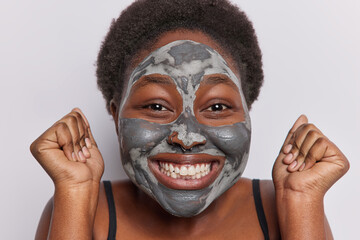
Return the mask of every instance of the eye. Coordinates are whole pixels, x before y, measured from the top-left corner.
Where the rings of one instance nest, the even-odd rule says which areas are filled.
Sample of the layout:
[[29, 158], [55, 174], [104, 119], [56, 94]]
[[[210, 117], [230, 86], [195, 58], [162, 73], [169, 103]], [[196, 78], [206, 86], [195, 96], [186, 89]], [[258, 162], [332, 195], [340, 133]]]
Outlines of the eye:
[[216, 103], [218, 104], [214, 104], [209, 107], [210, 108], [205, 109], [205, 111], [214, 111], [212, 112], [218, 111], [222, 111], [229, 108], [229, 107], [224, 104]]
[[154, 111], [165, 111], [169, 110], [162, 105], [160, 104], [150, 104], [143, 107], [144, 108], [150, 109]]

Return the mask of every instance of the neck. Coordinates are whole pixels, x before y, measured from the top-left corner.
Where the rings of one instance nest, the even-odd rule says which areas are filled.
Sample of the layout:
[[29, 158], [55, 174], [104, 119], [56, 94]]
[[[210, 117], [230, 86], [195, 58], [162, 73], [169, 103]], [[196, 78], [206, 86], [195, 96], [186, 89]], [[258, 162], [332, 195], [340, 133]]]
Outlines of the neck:
[[[231, 198], [227, 197], [231, 194], [231, 188], [210, 204], [211, 205], [201, 213], [195, 216], [187, 218], [174, 216], [165, 211], [156, 201], [134, 185], [136, 195], [135, 198], [137, 209], [135, 218], [143, 223], [142, 226], [152, 228], [148, 230], [153, 232], [158, 229], [162, 232], [167, 232], [170, 234], [176, 234], [178, 235], [183, 233], [188, 235], [193, 234], [197, 235], [214, 228], [229, 214], [231, 214]], [[150, 221], [152, 224], [148, 225]]]

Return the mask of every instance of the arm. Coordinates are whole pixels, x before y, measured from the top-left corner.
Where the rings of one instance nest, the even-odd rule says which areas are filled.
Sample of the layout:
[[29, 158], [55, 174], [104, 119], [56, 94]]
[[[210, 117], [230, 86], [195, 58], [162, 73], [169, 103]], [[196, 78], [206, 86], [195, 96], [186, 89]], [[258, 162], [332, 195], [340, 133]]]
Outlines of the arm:
[[53, 198], [51, 198], [47, 203], [44, 209], [39, 222], [35, 237], [35, 240], [38, 240], [47, 239], [49, 230], [50, 223], [52, 215], [53, 205]]
[[92, 239], [92, 235], [98, 196], [98, 186], [94, 186], [92, 189], [85, 187], [80, 187], [77, 189], [56, 189], [54, 196], [54, 207], [53, 207], [51, 224], [49, 228], [50, 233], [49, 235], [49, 239]]
[[100, 181], [103, 171], [103, 161], [100, 153], [93, 138], [87, 121], [85, 117], [79, 109], [75, 109], [70, 113], [56, 123], [37, 139], [32, 144], [30, 148], [33, 155], [53, 180], [55, 187], [54, 197], [48, 203], [41, 218], [36, 236], [36, 239], [92, 239], [93, 226], [98, 199]]
[[295, 123], [288, 135], [281, 150], [273, 168], [273, 178], [276, 194], [276, 201], [278, 217], [281, 234], [283, 239], [332, 239], [331, 231], [324, 213], [323, 199], [326, 192], [340, 177], [344, 175], [349, 168], [349, 164], [346, 158], [337, 147], [318, 130], [314, 125], [310, 124], [305, 116], [301, 116]]
[[308, 199], [300, 194], [296, 194], [291, 192], [284, 192], [276, 191], [276, 201], [278, 218], [281, 234], [283, 239], [333, 239], [332, 233], [324, 212], [323, 199]]
[[[85, 235], [84, 238], [92, 235], [93, 222], [88, 221], [95, 218], [94, 214], [96, 210], [93, 204], [87, 204], [89, 200], [83, 201], [79, 201], [78, 196], [74, 194], [77, 198], [78, 203], [84, 202], [84, 204], [79, 204], [80, 206], [73, 204], [69, 207], [65, 206], [69, 203], [75, 202], [70, 199], [66, 200], [64, 204], [61, 203], [61, 201], [56, 203], [57, 208], [54, 209], [54, 197], [51, 198], [47, 203], [44, 209], [39, 222], [35, 237], [36, 240], [48, 239], [50, 231], [55, 237], [57, 234], [63, 238], [65, 238], [64, 232], [65, 233], [64, 229], [71, 229], [68, 231], [69, 235], [75, 235], [70, 232], [76, 232], [82, 229]], [[75, 212], [77, 216], [79, 212], [86, 213], [80, 219], [80, 221], [78, 221], [72, 216]], [[70, 219], [70, 221], [62, 221], [66, 219]], [[68, 236], [69, 240], [70, 239], [75, 237]], [[53, 222], [53, 212], [55, 216]], [[84, 226], [88, 226], [85, 231]], [[81, 209], [85, 209], [82, 212]], [[54, 233], [58, 231], [60, 233]], [[63, 194], [59, 194], [60, 196]]]

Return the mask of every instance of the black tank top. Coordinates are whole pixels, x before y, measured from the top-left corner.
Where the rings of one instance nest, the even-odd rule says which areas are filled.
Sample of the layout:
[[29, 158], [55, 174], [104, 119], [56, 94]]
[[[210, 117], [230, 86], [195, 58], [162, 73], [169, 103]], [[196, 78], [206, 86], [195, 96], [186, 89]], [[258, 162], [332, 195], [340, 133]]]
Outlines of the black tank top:
[[[270, 240], [269, 236], [268, 227], [261, 199], [259, 179], [253, 179], [252, 182], [252, 187], [255, 204], [257, 215], [265, 240]], [[109, 212], [109, 223], [108, 240], [115, 240], [116, 232], [117, 228], [116, 215], [116, 211], [115, 207], [113, 194], [112, 190], [111, 183], [110, 181], [104, 181], [104, 186], [108, 204]]]

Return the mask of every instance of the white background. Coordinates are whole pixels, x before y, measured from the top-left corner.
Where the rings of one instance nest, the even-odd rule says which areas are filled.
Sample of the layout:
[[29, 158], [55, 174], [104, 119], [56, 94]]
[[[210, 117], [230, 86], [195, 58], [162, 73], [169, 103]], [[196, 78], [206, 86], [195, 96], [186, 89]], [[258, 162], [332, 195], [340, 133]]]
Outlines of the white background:
[[[85, 112], [91, 124], [93, 132], [104, 157], [106, 166], [104, 179], [114, 179], [125, 178], [120, 162], [114, 124], [105, 109], [105, 103], [96, 87], [95, 62], [100, 45], [112, 19], [117, 17], [122, 9], [133, 1], [38, 1], [1, 0], [0, 7], [0, 101], [1, 106], [0, 131], [1, 172], [0, 177], [0, 239], [32, 239], [41, 213], [44, 206], [53, 193], [53, 183], [29, 152], [29, 144], [46, 129], [77, 105]], [[304, 112], [347, 156], [351, 164], [351, 169], [327, 194], [325, 200], [326, 212], [336, 239], [355, 239], [358, 235], [360, 192], [359, 184], [360, 84], [360, 2], [355, 0], [331, 1], [247, 1], [236, 2], [247, 13], [254, 24], [263, 53], [265, 80], [259, 99], [253, 106], [251, 113], [253, 129], [251, 152], [248, 165], [244, 176], [251, 178], [271, 178], [271, 168], [288, 130], [299, 115]]]

